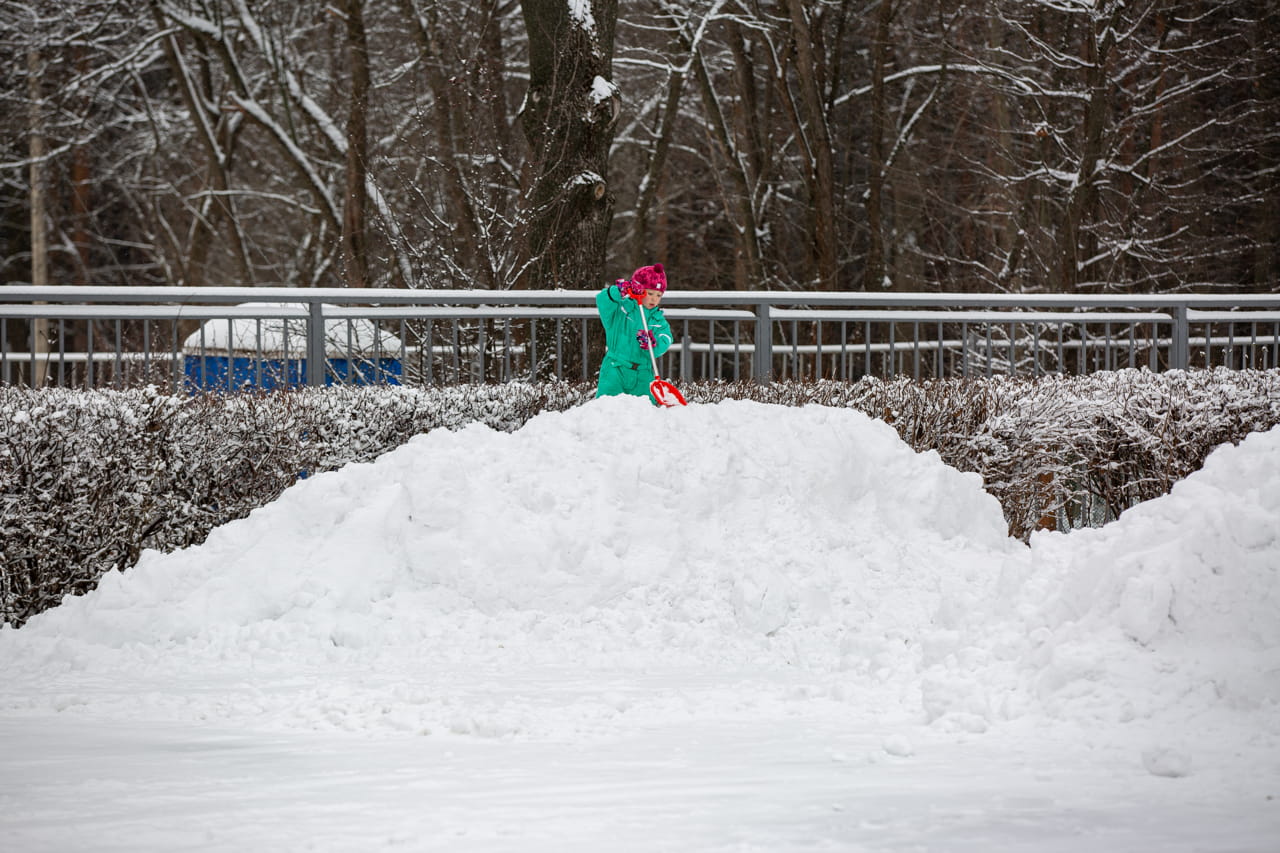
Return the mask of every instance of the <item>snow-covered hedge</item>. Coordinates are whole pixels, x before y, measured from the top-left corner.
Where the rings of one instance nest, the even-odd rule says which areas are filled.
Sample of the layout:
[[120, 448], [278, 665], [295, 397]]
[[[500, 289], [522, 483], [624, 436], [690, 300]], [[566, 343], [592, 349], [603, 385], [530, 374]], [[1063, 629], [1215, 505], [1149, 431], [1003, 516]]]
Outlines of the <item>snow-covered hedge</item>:
[[[201, 542], [210, 530], [274, 499], [303, 472], [316, 472], [374, 458], [420, 432], [479, 421], [501, 430], [514, 430], [541, 411], [566, 409], [591, 399], [593, 386], [558, 384], [436, 388], [330, 389], [259, 395], [172, 397], [149, 390], [86, 392], [0, 388], [0, 621], [21, 622], [69, 595], [88, 591], [105, 571], [132, 566], [143, 548], [169, 550]], [[1038, 523], [1093, 524], [1139, 501], [1165, 493], [1174, 482], [1198, 468], [1211, 448], [1280, 423], [1280, 372], [1122, 372], [1087, 376], [928, 382], [864, 380], [856, 383], [700, 384], [683, 389], [691, 402], [738, 398], [791, 405], [818, 404], [851, 407], [889, 421], [916, 450], [934, 449], [954, 467], [983, 474], [989, 490], [1002, 501], [1013, 535], [1026, 536]]]

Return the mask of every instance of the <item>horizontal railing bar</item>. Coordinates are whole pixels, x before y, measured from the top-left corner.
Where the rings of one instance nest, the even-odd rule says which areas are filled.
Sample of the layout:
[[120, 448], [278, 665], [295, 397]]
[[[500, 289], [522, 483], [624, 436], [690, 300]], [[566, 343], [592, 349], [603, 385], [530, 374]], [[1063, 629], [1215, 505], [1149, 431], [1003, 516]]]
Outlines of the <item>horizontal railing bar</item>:
[[[341, 306], [325, 306], [324, 315], [327, 319], [561, 319], [595, 319], [598, 315], [597, 308], [547, 307], [521, 306], [510, 307], [486, 306], [463, 308], [455, 306], [388, 307]], [[737, 311], [690, 308], [664, 308], [662, 313], [669, 318], [699, 320], [746, 320], [755, 318], [755, 314], [749, 311]]]
[[[309, 313], [305, 307], [215, 306], [136, 305], [0, 305], [0, 319], [23, 319], [86, 320], [109, 319], [160, 320], [254, 319], [308, 319]], [[382, 307], [326, 305], [322, 311], [327, 320], [360, 319], [590, 319], [598, 316], [595, 308], [517, 306], [513, 307], [487, 306], [467, 307], [450, 306]], [[756, 317], [752, 312], [690, 308], [665, 308], [664, 315], [677, 319], [706, 320], [747, 320]]]
[[[61, 362], [74, 363], [127, 361], [137, 361], [180, 360], [184, 354], [180, 352], [175, 355], [172, 351], [130, 351], [126, 350], [119, 353], [103, 352], [48, 351], [35, 354], [35, 360], [47, 363], [56, 363]], [[32, 360], [32, 353], [24, 351], [10, 351], [3, 354], [7, 357], [18, 359], [28, 363]], [[212, 352], [214, 348], [207, 348]], [[221, 351], [225, 354], [225, 348]]]
[[[80, 302], [216, 304], [256, 302], [399, 304], [516, 305], [592, 305], [596, 291], [539, 290], [407, 289], [368, 288], [216, 287], [54, 286], [0, 285], [0, 302], [30, 302], [75, 303]], [[1280, 309], [1280, 294], [1056, 294], [804, 292], [800, 291], [716, 291], [672, 290], [664, 297], [664, 305], [770, 305], [881, 306], [1023, 307], [1033, 308], [1112, 307], [1157, 308], [1230, 306]]]
[[[91, 360], [95, 362], [110, 362], [119, 359], [134, 361], [181, 358], [184, 354], [181, 350], [175, 355], [168, 351], [146, 353], [135, 351], [86, 353], [50, 351], [36, 354], [37, 359], [53, 363], [61, 361], [81, 363]], [[677, 340], [668, 351], [686, 350], [692, 353], [712, 353], [728, 357], [737, 352], [747, 356], [755, 351], [755, 344], [748, 342], [734, 343], [729, 340], [713, 344], [705, 342]], [[946, 339], [940, 342], [931, 338], [921, 338], [918, 342], [870, 343], [870, 351], [874, 353], [902, 353], [916, 349], [932, 351], [939, 349], [962, 348], [967, 342], [962, 339]], [[1254, 343], [1267, 345], [1280, 343], [1280, 335], [1267, 334], [1254, 339], [1239, 336], [1191, 337], [1188, 343], [1193, 346], [1227, 346], [1233, 344], [1238, 348], [1244, 348]], [[775, 354], [786, 355], [794, 352], [811, 355], [819, 350], [815, 344], [779, 345], [771, 347]], [[1165, 337], [1153, 339], [1138, 336], [1131, 342], [1138, 347], [1169, 347], [1172, 339]], [[992, 338], [992, 348], [1028, 347], [1026, 339]], [[1065, 338], [1060, 345], [1065, 349], [1093, 348], [1099, 346], [1096, 342]], [[854, 356], [864, 353], [869, 345], [860, 342], [847, 344], [847, 355]], [[4, 356], [30, 363], [32, 354], [26, 351], [7, 351]], [[821, 351], [825, 356], [839, 356], [840, 343], [823, 344]], [[225, 354], [226, 347], [209, 346], [204, 349], [211, 354]], [[424, 347], [407, 344], [402, 348], [409, 353], [426, 351]], [[438, 353], [452, 352], [452, 347], [437, 344], [431, 350]], [[1058, 348], [1059, 341], [1041, 341], [1045, 348]], [[516, 351], [526, 349], [526, 345], [514, 344], [509, 349]], [[1131, 340], [1125, 338], [1121, 343], [1127, 348]], [[291, 354], [290, 359], [302, 357]]]
[[[963, 349], [968, 342], [962, 339], [940, 340], [922, 337], [919, 341], [875, 342], [868, 344], [861, 342], [846, 344], [845, 355], [856, 357], [868, 351], [879, 354], [893, 353], [902, 354], [917, 350], [932, 352], [941, 349]], [[745, 355], [755, 352], [754, 343], [741, 343], [736, 347], [731, 343], [677, 342], [672, 345], [670, 351], [685, 349], [692, 353], [711, 353], [728, 356], [738, 351]], [[840, 342], [822, 344], [821, 349], [815, 344], [776, 344], [771, 348], [774, 354], [783, 356], [795, 353], [810, 355], [820, 352], [827, 357], [841, 356]], [[1096, 349], [1104, 346], [1096, 341], [1076, 339], [1041, 339], [1041, 353], [1060, 347], [1065, 350]], [[1244, 348], [1255, 342], [1252, 338], [1220, 336], [1212, 338], [1192, 337], [1188, 342], [1193, 346], [1227, 346], [1233, 343], [1238, 348]], [[1127, 337], [1112, 344], [1112, 349], [1127, 349], [1131, 343], [1138, 348], [1169, 348], [1173, 339], [1166, 337], [1150, 338], [1138, 337], [1131, 340]], [[993, 349], [1028, 349], [1030, 344], [1027, 338], [993, 338], [990, 344]], [[1280, 343], [1280, 336], [1260, 335], [1255, 340], [1258, 345]], [[988, 344], [984, 341], [982, 345], [984, 350]]]
[[26, 302], [31, 301], [57, 303], [101, 302], [116, 303], [229, 304], [252, 302], [287, 303], [369, 304], [374, 305], [433, 304], [478, 305], [489, 304], [525, 304], [577, 306], [594, 304], [595, 291], [523, 290], [432, 290], [264, 287], [260, 288], [230, 287], [176, 287], [14, 286], [0, 286], [0, 302]]
[[1217, 323], [1221, 322], [1244, 323], [1254, 322], [1263, 323], [1280, 323], [1280, 312], [1254, 311], [1218, 311], [1212, 312], [1192, 309], [1187, 312], [1189, 322], [1198, 323], [1212, 322]]
[[[1073, 295], [1057, 294], [906, 293], [814, 292], [737, 292], [729, 295], [739, 302], [750, 304], [846, 306], [912, 306], [997, 307], [1058, 308], [1093, 307], [1133, 308], [1166, 308], [1183, 305], [1280, 307], [1280, 294], [1173, 295], [1143, 294]], [[670, 295], [663, 300], [686, 296], [706, 302], [717, 292], [699, 292], [679, 291]]]
[[594, 308], [517, 306], [510, 307], [492, 306], [461, 307], [457, 306], [408, 306], [402, 307], [332, 306], [326, 305], [323, 312], [326, 319], [565, 319], [595, 318], [598, 311]]
[[32, 318], [77, 320], [114, 319], [156, 320], [259, 319], [306, 319], [310, 315], [305, 307], [263, 306], [186, 306], [164, 305], [57, 305], [49, 304], [27, 305], [0, 305], [0, 319], [19, 319]]
[[1174, 321], [1170, 315], [1157, 313], [1044, 312], [1016, 311], [995, 312], [991, 311], [940, 311], [836, 310], [774, 309], [770, 316], [776, 320], [870, 322], [914, 322], [931, 323], [944, 322], [997, 323], [1057, 323], [1072, 324], [1106, 322], [1123, 323], [1170, 323]]
[[757, 315], [753, 311], [741, 310], [719, 310], [696, 308], [688, 308], [668, 307], [668, 301], [663, 299], [663, 313], [667, 318], [709, 321], [715, 320], [728, 321], [754, 321]]

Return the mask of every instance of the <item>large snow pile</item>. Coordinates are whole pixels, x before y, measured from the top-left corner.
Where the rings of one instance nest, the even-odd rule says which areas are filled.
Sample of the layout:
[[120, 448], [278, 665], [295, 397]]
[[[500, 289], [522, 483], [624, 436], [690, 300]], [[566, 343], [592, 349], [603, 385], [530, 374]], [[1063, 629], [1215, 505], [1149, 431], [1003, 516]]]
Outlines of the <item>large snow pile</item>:
[[1159, 704], [1187, 703], [1195, 695], [1232, 707], [1255, 709], [1280, 701], [1280, 428], [1250, 436], [1237, 447], [1225, 446], [1211, 454], [1202, 470], [1174, 486], [1169, 495], [1131, 509], [1111, 526], [1070, 536], [1045, 536], [1032, 542], [1036, 559], [1026, 571], [1024, 600], [1039, 602], [1033, 618], [1051, 632], [1056, 649], [1081, 651], [1082, 641], [1097, 637], [1130, 651], [1141, 666], [1166, 675], [1164, 691], [1133, 690], [1132, 674], [1118, 669], [1112, 675], [1129, 685], [1124, 710], [1144, 712]]
[[984, 589], [974, 584], [945, 601], [929, 651], [923, 689], [929, 718], [981, 729], [992, 719], [1015, 717], [1033, 706], [1049, 714], [1095, 724], [1162, 719], [1198, 728], [1202, 737], [1235, 725], [1231, 711], [1257, 712], [1275, 728], [1280, 691], [1280, 437], [1280, 428], [1214, 450], [1201, 470], [1175, 485], [1169, 495], [1138, 505], [1104, 528], [1034, 535], [1026, 558], [1007, 561], [998, 582]]
[[[98, 590], [0, 634], [0, 677], [10, 704], [236, 719], [268, 725], [536, 736], [591, 729], [645, 704], [645, 720], [698, 713], [701, 702], [748, 712], [762, 700], [854, 702], [969, 732], [1035, 712], [1084, 720], [1263, 707], [1280, 699], [1280, 624], [1277, 595], [1280, 430], [1216, 452], [1203, 472], [1101, 531], [1037, 537], [1029, 549], [1007, 537], [1000, 507], [978, 480], [906, 447], [890, 427], [849, 410], [727, 402], [664, 412], [636, 399], [613, 398], [538, 417], [513, 434], [478, 426], [432, 432], [377, 460], [299, 482], [270, 506], [215, 531], [202, 546], [166, 555], [148, 552], [134, 570], [105, 577]], [[689, 673], [691, 679], [768, 680], [749, 701], [751, 691], [619, 693], [608, 686], [621, 673], [640, 680], [656, 671]], [[526, 674], [558, 669], [569, 698], [521, 692]]]

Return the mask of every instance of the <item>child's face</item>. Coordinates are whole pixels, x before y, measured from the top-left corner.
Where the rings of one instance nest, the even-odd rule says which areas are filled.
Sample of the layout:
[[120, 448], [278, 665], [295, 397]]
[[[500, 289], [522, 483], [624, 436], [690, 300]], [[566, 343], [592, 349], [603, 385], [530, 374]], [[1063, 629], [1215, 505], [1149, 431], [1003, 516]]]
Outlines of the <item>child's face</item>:
[[657, 308], [663, 296], [663, 291], [652, 289], [647, 289], [641, 303], [645, 309]]

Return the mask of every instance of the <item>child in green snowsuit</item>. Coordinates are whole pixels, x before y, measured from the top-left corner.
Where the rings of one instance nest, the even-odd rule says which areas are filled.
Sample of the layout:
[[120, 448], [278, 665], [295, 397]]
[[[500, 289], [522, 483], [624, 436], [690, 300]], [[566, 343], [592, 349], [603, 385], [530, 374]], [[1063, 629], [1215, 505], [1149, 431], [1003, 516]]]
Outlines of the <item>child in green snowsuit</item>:
[[[621, 279], [601, 291], [595, 299], [605, 333], [607, 350], [601, 365], [596, 397], [626, 394], [650, 397], [649, 385], [655, 379], [650, 350], [655, 358], [662, 355], [672, 346], [673, 338], [669, 324], [658, 306], [666, 290], [667, 282], [662, 263], [637, 269], [630, 280]], [[641, 305], [649, 328], [646, 333], [641, 317]]]

